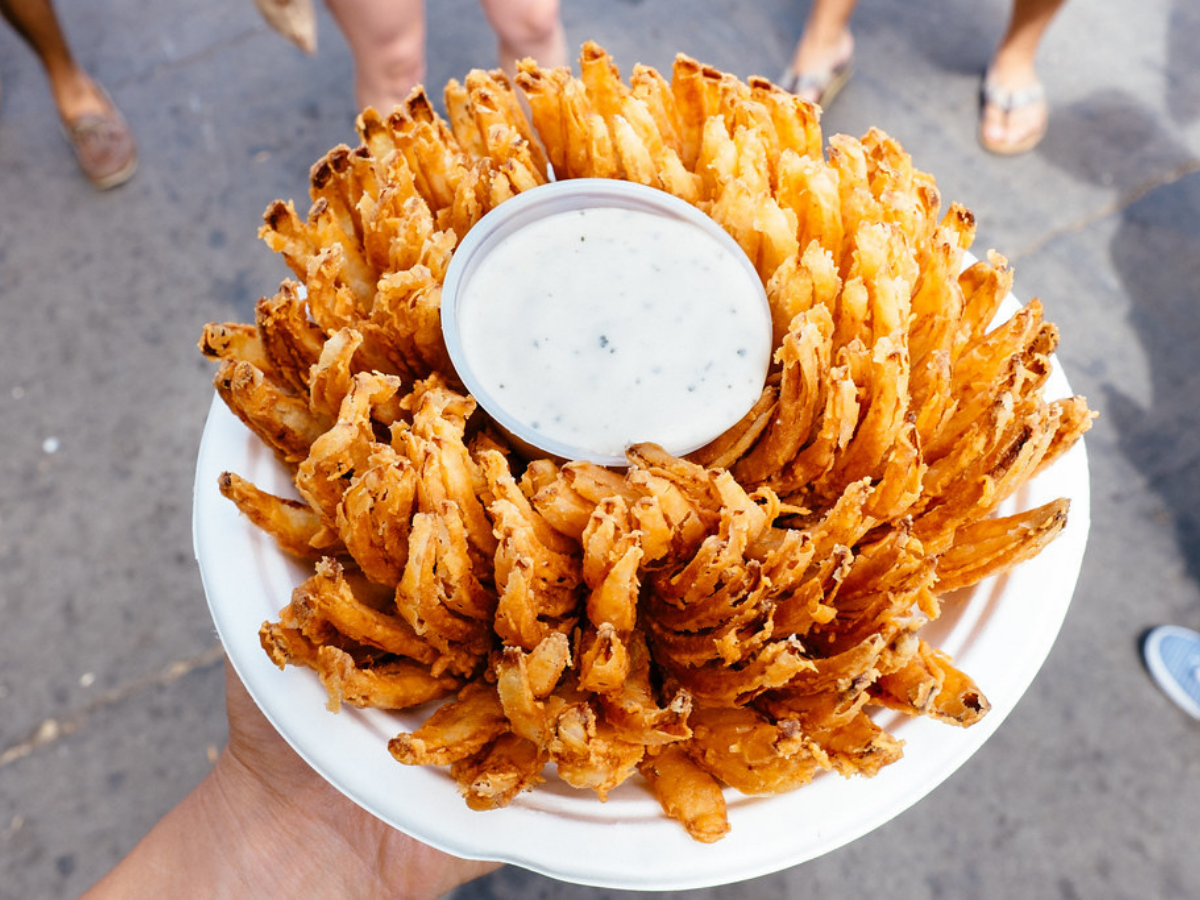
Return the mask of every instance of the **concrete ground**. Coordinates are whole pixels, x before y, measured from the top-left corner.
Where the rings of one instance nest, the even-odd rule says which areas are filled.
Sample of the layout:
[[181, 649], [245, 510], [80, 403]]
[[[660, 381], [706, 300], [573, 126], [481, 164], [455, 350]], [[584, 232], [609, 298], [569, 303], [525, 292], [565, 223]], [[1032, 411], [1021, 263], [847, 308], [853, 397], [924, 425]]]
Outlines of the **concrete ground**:
[[[148, 0], [59, 0], [58, 7], [83, 63], [102, 79], [127, 113], [141, 143], [141, 171], [125, 188], [99, 195], [76, 172], [34, 58], [8, 29], [0, 29], [0, 721], [0, 898], [75, 897], [109, 868], [206, 772], [225, 735], [220, 654], [193, 559], [190, 526], [193, 465], [211, 394], [211, 368], [194, 349], [204, 322], [248, 319], [254, 301], [277, 285], [283, 266], [255, 237], [260, 214], [273, 198], [305, 198], [308, 166], [335, 143], [352, 140], [351, 64], [338, 32], [322, 9], [319, 55], [308, 59], [266, 28], [248, 0], [166, 5]], [[826, 133], [886, 129], [980, 222], [976, 249], [999, 248], [1015, 265], [1017, 294], [1041, 297], [1064, 337], [1059, 357], [1073, 385], [1102, 415], [1087, 441], [1092, 477], [1092, 532], [1080, 582], [1059, 640], [1022, 703], [976, 756], [916, 807], [854, 843], [804, 865], [745, 883], [672, 897], [1183, 898], [1200, 896], [1200, 725], [1171, 705], [1143, 672], [1138, 636], [1160, 621], [1200, 627], [1200, 418], [1196, 411], [1200, 349], [1200, 8], [1186, 0], [1067, 5], [1044, 44], [1040, 67], [1054, 104], [1050, 134], [1032, 155], [1003, 161], [980, 152], [974, 134], [978, 75], [1005, 21], [1007, 2], [864, 0], [855, 19], [859, 72], [824, 120]], [[677, 50], [742, 76], [782, 72], [807, 7], [792, 0], [579, 0], [563, 4], [571, 44], [597, 39], [626, 71], [637, 61], [667, 70]], [[493, 63], [493, 40], [473, 0], [440, 0], [430, 4], [430, 86]], [[456, 898], [603, 898], [614, 892], [573, 886], [510, 868], [460, 890]]]

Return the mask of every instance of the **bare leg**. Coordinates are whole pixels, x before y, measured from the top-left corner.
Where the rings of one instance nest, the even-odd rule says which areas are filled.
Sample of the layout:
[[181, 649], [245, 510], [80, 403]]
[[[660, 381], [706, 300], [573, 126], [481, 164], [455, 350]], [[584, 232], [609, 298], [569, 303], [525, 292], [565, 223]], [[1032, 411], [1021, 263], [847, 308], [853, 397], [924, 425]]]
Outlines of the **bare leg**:
[[100, 85], [77, 65], [50, 0], [0, 0], [0, 14], [30, 46], [43, 65], [64, 130], [81, 168], [95, 187], [103, 190], [121, 185], [134, 174], [137, 166], [136, 142], [124, 118]]
[[[858, 0], [813, 0], [802, 34], [795, 49], [790, 68], [791, 74], [816, 76], [829, 72], [839, 65], [849, 60], [853, 52], [853, 39], [850, 29], [850, 22]], [[806, 91], [800, 91], [804, 99], [815, 100], [816, 96], [805, 96]]]
[[370, 106], [385, 114], [404, 101], [413, 87], [424, 82], [425, 75], [425, 20], [423, 0], [327, 0], [327, 4], [345, 37], [354, 60], [356, 103], [360, 109]]
[[502, 69], [512, 78], [516, 73], [516, 61], [531, 56], [543, 69], [568, 65], [566, 39], [560, 16], [559, 0], [481, 0], [481, 6], [498, 38], [498, 59]]
[[1010, 88], [1021, 88], [1036, 82], [1035, 58], [1044, 35], [1065, 0], [1014, 0], [1009, 26], [996, 51], [989, 68], [990, 73], [1001, 83]]
[[[1032, 96], [1041, 97], [1036, 65], [1036, 55], [1046, 31], [1065, 0], [1014, 0], [1009, 25], [989, 65], [986, 77], [989, 85], [1002, 91], [1019, 93], [1033, 91]], [[1028, 149], [1039, 139], [1047, 124], [1048, 110], [1044, 98], [1018, 104], [1007, 110], [996, 104], [985, 104], [981, 125], [981, 138], [989, 149], [1019, 148]]]
[[67, 123], [87, 114], [105, 114], [110, 112], [110, 105], [102, 90], [76, 63], [50, 0], [0, 0], [0, 14], [27, 43], [38, 57], [46, 73], [53, 98], [62, 119]]

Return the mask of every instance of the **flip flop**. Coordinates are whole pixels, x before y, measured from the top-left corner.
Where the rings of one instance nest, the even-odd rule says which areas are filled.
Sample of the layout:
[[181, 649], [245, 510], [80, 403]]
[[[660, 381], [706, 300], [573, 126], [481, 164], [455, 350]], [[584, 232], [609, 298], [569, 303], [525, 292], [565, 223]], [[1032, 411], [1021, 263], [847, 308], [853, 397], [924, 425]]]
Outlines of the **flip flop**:
[[1178, 626], [1164, 625], [1150, 629], [1143, 642], [1143, 654], [1149, 673], [1166, 695], [1193, 718], [1200, 719], [1200, 633]]
[[[1037, 146], [1045, 135], [1048, 125], [1048, 111], [1045, 90], [1041, 82], [1035, 82], [1030, 86], [1015, 90], [1004, 88], [990, 81], [986, 72], [981, 82], [979, 118], [979, 141], [986, 151], [999, 155], [1015, 155], [1027, 152]], [[984, 129], [988, 108], [996, 109], [1002, 112], [1006, 126], [1013, 112], [1036, 108], [1041, 110], [1040, 124], [1032, 131], [1015, 140], [998, 139], [988, 136]]]
[[853, 54], [831, 68], [822, 71], [798, 73], [787, 70], [779, 81], [779, 86], [790, 93], [801, 95], [811, 94], [814, 98], [812, 102], [824, 109], [830, 105], [837, 95], [845, 86], [853, 73]]

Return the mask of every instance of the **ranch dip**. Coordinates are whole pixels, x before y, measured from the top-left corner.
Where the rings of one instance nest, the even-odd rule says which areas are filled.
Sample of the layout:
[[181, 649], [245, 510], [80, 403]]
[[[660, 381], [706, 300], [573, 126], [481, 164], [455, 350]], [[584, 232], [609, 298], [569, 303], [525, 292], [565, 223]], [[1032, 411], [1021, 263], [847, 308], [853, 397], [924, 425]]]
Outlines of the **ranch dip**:
[[549, 214], [505, 235], [476, 261], [469, 277], [459, 288], [456, 312], [463, 356], [468, 360], [482, 403], [503, 424], [517, 424], [550, 441], [581, 452], [572, 458], [621, 457], [629, 444], [650, 441], [678, 455], [699, 448], [736, 423], [761, 395], [771, 350], [771, 323], [761, 283], [742, 251], [688, 221], [641, 209], [596, 206]]

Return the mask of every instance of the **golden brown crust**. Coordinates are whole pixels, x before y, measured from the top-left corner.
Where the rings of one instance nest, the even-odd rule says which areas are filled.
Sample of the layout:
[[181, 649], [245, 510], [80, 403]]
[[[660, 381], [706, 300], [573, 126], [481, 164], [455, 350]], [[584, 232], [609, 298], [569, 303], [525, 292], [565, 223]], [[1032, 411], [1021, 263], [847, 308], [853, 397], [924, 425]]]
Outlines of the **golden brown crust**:
[[[918, 633], [941, 610], [941, 593], [969, 586], [1039, 552], [1064, 526], [1065, 501], [994, 520], [996, 506], [1078, 440], [1094, 417], [1082, 398], [1048, 402], [1042, 394], [1058, 335], [1035, 299], [999, 328], [989, 328], [1013, 276], [998, 254], [962, 268], [976, 229], [970, 212], [953, 204], [942, 217], [936, 185], [886, 133], [830, 137], [825, 155], [817, 110], [759, 78], [747, 83], [681, 55], [668, 78], [639, 65], [626, 83], [603, 47], [584, 45], [580, 77], [522, 62], [516, 80], [531, 117], [502, 73], [477, 71], [446, 87], [447, 123], [419, 89], [387, 119], [369, 109], [359, 118], [360, 147], [335, 147], [313, 167], [308, 215], [279, 200], [267, 209], [261, 235], [299, 278], [259, 304], [255, 325], [209, 325], [200, 350], [219, 361], [218, 390], [233, 410], [291, 466], [306, 506], [271, 497], [228, 475], [222, 489], [293, 553], [325, 558], [261, 637], [275, 663], [316, 668], [334, 703], [403, 706], [462, 688], [420, 727], [391, 741], [392, 755], [405, 764], [449, 765], [471, 808], [496, 808], [536, 785], [551, 762], [565, 781], [603, 796], [640, 769], [665, 808], [699, 841], [717, 840], [729, 829], [720, 785], [757, 793], [797, 789], [823, 770], [871, 776], [901, 755], [901, 744], [867, 715], [877, 705], [968, 726], [988, 710], [982, 691]], [[440, 286], [455, 246], [490, 208], [547, 180], [549, 165], [557, 178], [611, 177], [646, 183], [693, 202], [727, 229], [757, 268], [769, 296], [777, 354], [761, 399], [732, 430], [684, 460], [650, 444], [631, 447], [624, 472], [579, 462], [521, 461], [459, 385], [440, 336]]]

